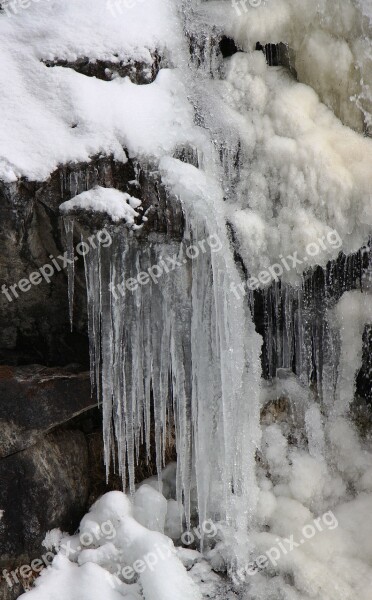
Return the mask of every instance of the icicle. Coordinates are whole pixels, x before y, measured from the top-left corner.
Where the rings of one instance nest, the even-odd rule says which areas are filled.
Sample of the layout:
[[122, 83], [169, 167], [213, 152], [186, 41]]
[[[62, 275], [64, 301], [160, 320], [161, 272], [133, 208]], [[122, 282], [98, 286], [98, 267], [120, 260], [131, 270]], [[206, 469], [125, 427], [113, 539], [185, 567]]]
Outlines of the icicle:
[[294, 306], [293, 299], [293, 288], [282, 283], [283, 309], [284, 316], [283, 333], [283, 340], [282, 344], [283, 350], [283, 367], [287, 369], [291, 369], [293, 360], [294, 351], [293, 342], [294, 344], [293, 321]]
[[[178, 464], [177, 487], [179, 503], [183, 505], [186, 522], [190, 526], [192, 470], [193, 462], [195, 467], [200, 521], [213, 517], [225, 518], [243, 531], [252, 515], [257, 497], [255, 478], [255, 453], [260, 440], [259, 414], [260, 342], [247, 307], [230, 292], [231, 276], [237, 286], [240, 282], [223, 222], [216, 219], [209, 227], [204, 216], [209, 207], [203, 207], [201, 214], [195, 213], [193, 206], [187, 206], [186, 238], [182, 245], [182, 256], [178, 244], [163, 245], [140, 242], [123, 232], [115, 233], [109, 254], [103, 247], [86, 256], [86, 268], [93, 379], [103, 403], [103, 421], [106, 467], [110, 465], [114, 431], [117, 442], [119, 469], [125, 486], [128, 471], [130, 492], [134, 491], [135, 464], [138, 459], [143, 427], [148, 456], [150, 451], [150, 389], [152, 389], [155, 430], [156, 463], [159, 474], [163, 466], [170, 422], [174, 422]], [[164, 254], [179, 257], [180, 267], [168, 274], [164, 272], [159, 279], [129, 291], [125, 283], [139, 272], [147, 272], [155, 265], [160, 265]], [[188, 243], [206, 239], [216, 231], [221, 244], [221, 252], [200, 252], [197, 258], [184, 262]]]
[[65, 218], [64, 223], [66, 234], [66, 240], [67, 252], [68, 264], [67, 268], [68, 274], [68, 289], [69, 309], [69, 313], [71, 332], [73, 329], [73, 312], [74, 290], [74, 269], [75, 261], [73, 240], [74, 228], [74, 220], [71, 218]]
[[101, 400], [101, 331], [100, 321], [101, 313], [100, 288], [100, 275], [99, 248], [92, 248], [84, 257], [87, 295], [88, 317], [89, 348], [90, 352], [90, 367], [92, 388], [96, 388], [98, 401]]
[[191, 343], [193, 363], [193, 403], [192, 407], [194, 427], [195, 463], [198, 494], [199, 520], [212, 515], [226, 518], [229, 523], [237, 526], [239, 531], [246, 531], [257, 501], [257, 488], [255, 480], [255, 453], [260, 441], [259, 408], [258, 396], [260, 372], [260, 340], [255, 331], [251, 317], [243, 300], [231, 293], [231, 280], [238, 286], [240, 280], [221, 217], [205, 202], [198, 208], [194, 202], [184, 202], [190, 240], [207, 238], [211, 233], [217, 232], [221, 247], [219, 252], [211, 252], [210, 257], [202, 255], [192, 262], [192, 328]]

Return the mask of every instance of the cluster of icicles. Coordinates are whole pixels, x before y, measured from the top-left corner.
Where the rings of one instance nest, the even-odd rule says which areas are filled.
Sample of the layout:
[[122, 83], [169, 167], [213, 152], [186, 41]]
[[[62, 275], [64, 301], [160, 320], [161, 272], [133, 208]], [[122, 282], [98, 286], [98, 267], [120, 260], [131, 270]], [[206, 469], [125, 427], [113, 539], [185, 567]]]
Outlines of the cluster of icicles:
[[[199, 519], [221, 518], [235, 524], [238, 519], [245, 519], [244, 528], [248, 525], [256, 507], [255, 454], [261, 438], [260, 417], [261, 337], [256, 333], [251, 314], [253, 300], [231, 294], [231, 285], [241, 282], [224, 224], [211, 218], [208, 205], [198, 212], [191, 204], [186, 209], [186, 228], [183, 242], [151, 242], [129, 235], [125, 227], [112, 228], [113, 243], [108, 250], [98, 246], [85, 257], [92, 381], [103, 407], [103, 428], [107, 471], [117, 460], [124, 487], [135, 488], [135, 465], [144, 452], [150, 457], [151, 443], [155, 440], [157, 471], [161, 472], [165, 459], [165, 452], [175, 436], [178, 465], [177, 488], [179, 502], [189, 523], [192, 510], [191, 487], [196, 487]], [[322, 282], [309, 275], [300, 288], [277, 284], [262, 293], [265, 321], [265, 353], [269, 376], [275, 376], [277, 368], [294, 369], [305, 384], [317, 380], [319, 397], [333, 402], [336, 393], [338, 364], [333, 358], [340, 354], [339, 337], [327, 318], [327, 313], [344, 291], [355, 285], [356, 271], [362, 273], [361, 254], [348, 257], [338, 268], [336, 262], [326, 270], [320, 269]], [[156, 265], [161, 265], [166, 256], [177, 258], [178, 268], [130, 291], [125, 282]], [[184, 251], [188, 246], [206, 238], [217, 231], [221, 249], [214, 253], [206, 243], [196, 259], [190, 260]], [[69, 258], [73, 258], [73, 219], [67, 218], [66, 225]], [[73, 266], [69, 278], [71, 312], [73, 301]], [[334, 298], [335, 284], [338, 280], [340, 289]], [[344, 278], [333, 271], [337, 268], [344, 273]]]
[[[135, 486], [135, 465], [144, 449], [149, 457], [151, 439], [155, 439], [157, 470], [161, 472], [168, 443], [175, 437], [178, 465], [177, 486], [179, 503], [189, 524], [192, 507], [190, 500], [191, 488], [196, 487], [199, 520], [211, 517], [236, 521], [235, 509], [238, 497], [244, 501], [246, 508], [255, 506], [257, 491], [255, 479], [255, 453], [260, 440], [259, 409], [260, 354], [261, 340], [255, 330], [249, 309], [244, 299], [237, 299], [230, 291], [231, 281], [240, 282], [224, 223], [210, 218], [211, 212], [207, 205], [199, 215], [192, 206], [187, 214], [185, 236], [182, 242], [153, 243], [130, 236], [124, 227], [112, 230], [113, 242], [109, 249], [97, 247], [85, 257], [92, 378], [103, 406], [103, 424], [106, 468], [118, 458], [118, 467], [125, 487], [128, 483], [132, 493]], [[130, 292], [124, 282], [164, 260], [165, 256], [178, 257], [179, 268]], [[185, 248], [194, 242], [206, 239], [217, 231], [221, 249], [214, 253], [206, 243], [196, 259], [186, 259]], [[73, 221], [68, 217], [66, 224], [69, 257], [73, 255]], [[73, 274], [70, 270], [70, 304], [72, 308]], [[246, 520], [251, 516], [246, 509]]]

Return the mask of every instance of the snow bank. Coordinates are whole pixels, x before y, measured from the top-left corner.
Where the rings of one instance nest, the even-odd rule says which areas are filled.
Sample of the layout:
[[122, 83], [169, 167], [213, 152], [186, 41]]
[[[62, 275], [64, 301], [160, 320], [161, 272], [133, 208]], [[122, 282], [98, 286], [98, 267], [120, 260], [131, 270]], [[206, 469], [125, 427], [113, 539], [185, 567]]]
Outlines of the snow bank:
[[175, 5], [167, 0], [135, 3], [121, 14], [113, 16], [103, 0], [77, 0], [73, 2], [56, 1], [33, 3], [29, 7], [10, 17], [0, 13], [0, 48], [2, 59], [0, 67], [0, 86], [2, 90], [2, 116], [0, 126], [0, 178], [6, 181], [14, 181], [21, 176], [33, 180], [43, 180], [61, 164], [89, 161], [94, 154], [113, 155], [117, 160], [126, 161], [125, 146], [130, 156], [154, 158], [173, 151], [176, 146], [194, 142], [197, 135], [193, 126], [193, 112], [186, 99], [184, 88], [176, 71], [162, 70], [155, 81], [148, 85], [135, 85], [127, 78], [104, 81], [82, 75], [68, 68], [59, 67], [49, 68], [40, 61], [53, 58], [73, 60], [82, 56], [94, 59], [124, 60], [130, 58], [149, 62], [149, 51], [162, 50], [165, 44], [172, 50], [181, 48], [179, 27], [175, 19]]
[[[115, 578], [104, 569], [93, 562], [86, 563], [80, 567], [70, 561], [62, 555], [58, 555], [54, 560], [52, 566], [43, 571], [35, 583], [36, 587], [22, 596], [26, 600], [68, 600], [121, 600], [125, 598], [128, 600], [140, 600], [139, 588], [122, 583], [118, 586]], [[114, 589], [116, 585], [119, 589]]]
[[61, 0], [41, 0], [37, 2], [31, 2], [28, 8], [18, 8], [18, 14], [12, 14], [9, 18], [5, 12], [1, 14], [1, 27], [13, 34], [13, 39], [8, 43], [20, 45], [29, 44], [30, 53], [40, 60], [64, 59], [71, 62], [81, 57], [87, 57], [93, 60], [106, 60], [117, 62], [133, 59], [150, 63], [150, 52], [160, 51], [174, 58], [178, 55], [180, 28], [174, 1], [166, 0], [141, 0], [130, 2], [103, 0], [77, 0], [65, 2]]

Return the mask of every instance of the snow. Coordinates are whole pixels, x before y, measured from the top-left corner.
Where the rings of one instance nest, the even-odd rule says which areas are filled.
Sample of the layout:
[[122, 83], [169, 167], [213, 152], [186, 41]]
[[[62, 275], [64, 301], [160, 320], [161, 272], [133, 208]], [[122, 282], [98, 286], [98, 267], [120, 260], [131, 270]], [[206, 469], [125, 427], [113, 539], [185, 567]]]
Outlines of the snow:
[[118, 591], [113, 587], [116, 583], [114, 579], [110, 574], [97, 564], [90, 562], [79, 567], [61, 555], [55, 558], [52, 566], [42, 572], [40, 577], [36, 580], [36, 587], [24, 595], [25, 600], [50, 600], [51, 597], [57, 600], [103, 600], [122, 600], [123, 596], [129, 600], [139, 600], [140, 596], [135, 588], [131, 592], [132, 586], [121, 583]]
[[134, 515], [137, 521], [152, 531], [157, 531], [164, 533], [165, 522], [168, 508], [168, 503], [162, 494], [151, 487], [151, 486], [144, 484], [136, 492], [134, 498]]
[[[372, 223], [371, 206], [371, 193], [372, 181], [369, 166], [372, 160], [372, 142], [342, 125], [330, 111], [321, 103], [312, 88], [295, 82], [281, 69], [267, 67], [262, 53], [254, 52], [248, 55], [239, 52], [228, 61], [226, 83], [220, 84], [230, 107], [246, 117], [247, 137], [251, 129], [252, 149], [248, 147], [246, 151], [252, 162], [248, 170], [245, 166], [246, 178], [242, 174], [237, 196], [241, 209], [231, 205], [231, 220], [239, 238], [239, 249], [251, 274], [256, 274], [261, 269], [279, 262], [279, 258], [297, 252], [301, 263], [287, 274], [288, 279], [294, 281], [297, 269], [300, 273], [308, 267], [317, 264], [325, 265], [328, 260], [335, 258], [342, 247], [346, 253], [357, 250], [368, 238]], [[332, 229], [335, 233], [332, 243], [327, 243]], [[316, 243], [319, 251], [313, 251], [312, 243]], [[260, 84], [265, 93], [255, 89]]]
[[[315, 598], [319, 600], [337, 599], [350, 600], [356, 596], [367, 600], [370, 596], [372, 584], [371, 535], [368, 526], [372, 500], [371, 487], [353, 498], [350, 494], [350, 484], [362, 491], [364, 476], [370, 471], [372, 463], [371, 447], [360, 440], [355, 429], [344, 418], [327, 424], [325, 435], [327, 442], [326, 452], [324, 456], [311, 457], [306, 450], [287, 446], [284, 450], [279, 439], [280, 430], [277, 425], [265, 428], [263, 451], [274, 480], [280, 481], [280, 485], [265, 490], [266, 485], [261, 485], [258, 514], [267, 530], [254, 533], [256, 548], [254, 556], [279, 548], [279, 541], [287, 547], [287, 553], [281, 552], [276, 565], [270, 565], [269, 571], [275, 582], [274, 591], [286, 600]], [[265, 581], [263, 572], [248, 577], [244, 597], [260, 600], [269, 597], [270, 579]], [[296, 544], [303, 536], [304, 526], [313, 524], [317, 517], [319, 528], [314, 536], [290, 550], [287, 540], [292, 536]], [[284, 583], [289, 575], [293, 578], [293, 584]], [[272, 435], [275, 426], [277, 435]]]
[[[263, 427], [262, 457], [258, 467], [259, 495], [255, 526], [251, 531], [251, 551], [245, 555], [245, 561], [253, 561], [263, 556], [271, 557], [269, 563], [263, 570], [249, 574], [247, 562], [240, 569], [232, 570], [233, 581], [229, 583], [214, 572], [213, 568], [224, 571], [228, 568], [234, 551], [228, 529], [221, 523], [215, 547], [204, 554], [194, 550], [174, 547], [170, 540], [157, 531], [147, 529], [133, 517], [141, 504], [143, 521], [155, 524], [153, 507], [165, 507], [166, 499], [145, 481], [132, 501], [123, 492], [110, 492], [101, 497], [82, 520], [77, 536], [63, 537], [55, 530], [47, 536], [58, 552], [53, 564], [44, 571], [36, 583], [36, 587], [23, 598], [33, 600], [94, 600], [100, 598], [115, 600], [124, 597], [130, 600], [170, 600], [175, 598], [196, 600], [202, 598], [235, 599], [234, 589], [243, 600], [266, 600], [280, 596], [284, 600], [352, 600], [356, 594], [363, 600], [369, 600], [372, 583], [372, 535], [369, 516], [372, 509], [372, 449], [370, 441], [361, 440], [355, 428], [343, 417], [326, 424], [324, 435], [326, 450], [323, 456], [311, 456], [307, 447], [295, 447], [286, 441], [286, 422]], [[296, 401], [295, 386], [292, 380], [287, 387], [291, 402]]]
[[[96, 501], [81, 522], [78, 536], [62, 538], [59, 544], [59, 551], [51, 566], [45, 570], [37, 581], [36, 586], [24, 599], [46, 600], [52, 597], [58, 600], [118, 600], [123, 597], [133, 600], [143, 597], [147, 600], [201, 600], [201, 595], [176, 554], [172, 541], [159, 532], [150, 530], [141, 525], [133, 516], [133, 506], [128, 497], [122, 492], [109, 492]], [[151, 504], [154, 499], [154, 490], [149, 486], [142, 486], [140, 493], [135, 500], [135, 508], [141, 506], [143, 510], [142, 517], [149, 523], [153, 517]], [[74, 562], [68, 557], [72, 550]], [[166, 500], [162, 496], [162, 502], [166, 504]], [[56, 534], [51, 536], [56, 541]]]
[[[257, 277], [262, 270], [279, 263], [281, 258], [297, 252], [301, 262], [283, 274], [282, 279], [298, 284], [298, 275], [313, 265], [324, 265], [342, 249], [347, 253], [354, 252], [368, 240], [372, 224], [371, 201], [372, 178], [370, 166], [372, 159], [372, 141], [362, 136], [364, 120], [368, 126], [369, 92], [372, 76], [370, 59], [371, 49], [369, 24], [349, 0], [311, 3], [305, 0], [268, 0], [255, 7], [248, 6], [239, 16], [229, 2], [210, 2], [203, 4], [200, 10], [205, 21], [216, 23], [226, 34], [234, 38], [243, 51], [225, 60], [222, 80], [211, 82], [209, 93], [214, 99], [214, 113], [218, 115], [218, 126], [211, 130], [218, 138], [218, 129], [224, 130], [220, 142], [223, 148], [227, 139], [226, 162], [237, 166], [225, 175], [224, 194], [230, 202], [228, 215], [237, 236], [239, 250], [249, 274]], [[294, 52], [292, 67], [298, 71], [299, 83], [283, 67], [268, 67], [263, 53], [254, 50], [257, 41], [263, 43], [285, 42]], [[340, 242], [327, 243], [332, 230]], [[312, 244], [318, 244], [319, 251], [314, 253]]]
[[363, 131], [363, 120], [370, 121], [368, 94], [372, 76], [371, 66], [369, 56], [371, 25], [371, 10], [369, 0], [336, 0], [331, 3], [325, 0], [314, 3], [306, 0], [265, 0], [255, 7], [250, 7], [247, 2], [247, 10], [238, 14], [228, 2], [211, 1], [206, 8], [214, 22], [218, 22], [225, 31], [237, 41], [241, 49], [248, 52], [252, 51], [257, 43], [285, 43], [292, 49], [292, 66], [296, 71], [299, 81], [312, 87], [323, 102], [333, 110], [343, 123], [359, 131]]
[[148, 85], [134, 85], [128, 78], [105, 81], [82, 75], [68, 68], [59, 67], [49, 68], [40, 60], [57, 58], [71, 60], [84, 56], [94, 59], [126, 60], [130, 58], [149, 61], [149, 51], [162, 50], [164, 44], [178, 57], [180, 32], [175, 16], [176, 5], [166, 0], [136, 3], [134, 7], [114, 16], [107, 7], [105, 0], [77, 0], [73, 2], [56, 1], [32, 3], [30, 7], [11, 17], [0, 14], [0, 47], [2, 58], [0, 69], [0, 85], [3, 91], [3, 105], [0, 129], [0, 178], [9, 182], [21, 177], [42, 181], [61, 164], [89, 161], [94, 154], [113, 155], [117, 160], [125, 162], [127, 158], [124, 147], [131, 157], [145, 157], [149, 160], [165, 153], [171, 153], [176, 146], [194, 142], [199, 137], [193, 125], [193, 113], [176, 70], [162, 69], [155, 81]]
[[39, 59], [65, 59], [71, 62], [80, 57], [88, 57], [93, 60], [101, 59], [117, 62], [131, 58], [140, 61], [149, 61], [151, 52], [157, 50], [177, 54], [178, 42], [177, 37], [180, 32], [179, 23], [173, 3], [166, 0], [158, 0], [133, 2], [131, 7], [126, 7], [124, 2], [118, 4], [118, 10], [110, 11], [110, 2], [105, 0], [74, 0], [74, 2], [63, 2], [59, 0], [42, 0], [38, 2], [30, 2], [30, 6], [7, 18], [5, 13], [1, 18], [3, 27], [13, 33], [12, 43], [22, 44], [27, 43], [32, 44], [32, 53]]
[[104, 188], [100, 186], [96, 186], [90, 190], [82, 193], [67, 201], [60, 205], [60, 212], [65, 215], [78, 210], [90, 211], [107, 214], [113, 222], [123, 221], [129, 226], [135, 225], [135, 218], [140, 216], [138, 210], [141, 204], [140, 200], [126, 193], [124, 193], [112, 188]]
[[[280, 597], [286, 600], [350, 600], [356, 596], [368, 600], [372, 587], [371, 535], [368, 525], [372, 499], [372, 449], [370, 436], [363, 440], [349, 418], [337, 416], [347, 409], [336, 397], [336, 405], [327, 412], [324, 406], [318, 405], [310, 392], [289, 373], [286, 378], [283, 369], [278, 380], [266, 385], [262, 394], [263, 406], [275, 398], [286, 398], [291, 407], [299, 409], [300, 419], [295, 420], [295, 429], [287, 411], [283, 417], [263, 425], [262, 454], [258, 469], [259, 494], [256, 529], [252, 534], [255, 548], [251, 555], [253, 563], [261, 555], [274, 558], [265, 569], [250, 575], [248, 571], [236, 571], [234, 580], [244, 599], [257, 600]], [[359, 349], [364, 324], [369, 317], [369, 295], [348, 291], [335, 308], [334, 326], [340, 328], [351, 357], [350, 381], [341, 373], [343, 384], [349, 393], [348, 409], [353, 395], [353, 383], [356, 365], [354, 358], [356, 345]], [[309, 539], [305, 539], [304, 531], [317, 530]], [[290, 547], [291, 538], [297, 545]]]

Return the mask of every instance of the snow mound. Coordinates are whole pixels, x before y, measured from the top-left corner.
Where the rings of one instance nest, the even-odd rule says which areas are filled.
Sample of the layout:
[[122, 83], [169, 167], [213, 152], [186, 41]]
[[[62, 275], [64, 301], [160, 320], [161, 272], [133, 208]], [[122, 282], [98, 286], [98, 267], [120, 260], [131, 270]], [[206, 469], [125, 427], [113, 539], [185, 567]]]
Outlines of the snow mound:
[[124, 221], [130, 226], [135, 226], [135, 218], [139, 218], [140, 214], [137, 210], [141, 204], [140, 200], [118, 190], [111, 188], [104, 188], [100, 186], [96, 186], [91, 190], [84, 192], [65, 202], [60, 207], [60, 212], [65, 216], [72, 212], [79, 210], [103, 213], [109, 216], [113, 222]]
[[[89, 512], [81, 521], [79, 532], [76, 536], [61, 538], [59, 545], [59, 552], [51, 566], [47, 568], [37, 580], [35, 588], [22, 597], [27, 600], [70, 600], [118, 600], [124, 597], [130, 600], [142, 598], [146, 600], [202, 600], [196, 584], [188, 574], [177, 554], [172, 541], [161, 533], [145, 528], [132, 516], [133, 506], [128, 497], [122, 492], [109, 492], [94, 503]], [[140, 488], [140, 493], [135, 500], [134, 510], [141, 508], [141, 517], [149, 523], [153, 520], [151, 504], [154, 500], [154, 489], [145, 485]], [[157, 493], [162, 505], [166, 505], [166, 499]]]

